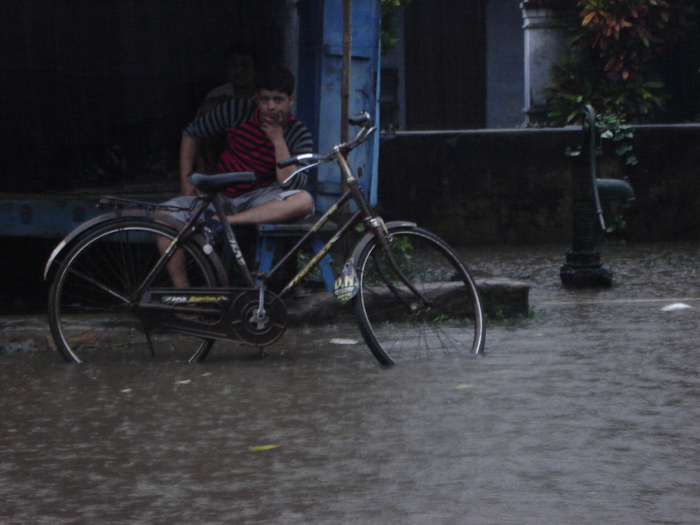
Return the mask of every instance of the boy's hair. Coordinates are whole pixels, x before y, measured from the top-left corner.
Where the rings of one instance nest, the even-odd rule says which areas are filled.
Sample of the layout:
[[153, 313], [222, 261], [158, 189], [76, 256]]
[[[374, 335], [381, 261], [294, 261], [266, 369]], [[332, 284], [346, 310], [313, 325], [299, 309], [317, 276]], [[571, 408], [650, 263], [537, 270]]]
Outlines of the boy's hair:
[[257, 93], [262, 89], [270, 91], [277, 91], [285, 93], [289, 96], [293, 96], [295, 85], [295, 77], [288, 69], [282, 66], [275, 66], [261, 71], [256, 75], [255, 88]]

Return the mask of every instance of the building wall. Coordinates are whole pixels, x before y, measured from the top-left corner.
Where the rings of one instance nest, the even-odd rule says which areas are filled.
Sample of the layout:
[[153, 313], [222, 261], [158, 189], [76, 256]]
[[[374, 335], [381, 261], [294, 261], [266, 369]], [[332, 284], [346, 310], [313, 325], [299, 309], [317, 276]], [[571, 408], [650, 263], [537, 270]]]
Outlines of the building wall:
[[418, 0], [408, 4], [404, 12], [406, 100], [406, 128], [414, 130], [467, 129], [484, 128], [486, 123], [486, 52], [485, 48], [486, 0], [473, 0], [469, 2], [458, 0]]
[[487, 102], [486, 128], [511, 128], [520, 126], [525, 122], [524, 107], [524, 73], [523, 62], [524, 56], [523, 33], [523, 21], [520, 6], [520, 0], [490, 0], [487, 4], [486, 51], [487, 73], [487, 88], [486, 92]]
[[[575, 174], [589, 175], [588, 159], [565, 156], [566, 149], [579, 147], [582, 136], [580, 128], [418, 133], [405, 132], [385, 139], [381, 144], [379, 167], [379, 205], [386, 219], [414, 220], [456, 245], [540, 244], [569, 242], [571, 238], [571, 181]], [[633, 146], [641, 162], [631, 170], [619, 165], [614, 153], [606, 152], [599, 166], [599, 177], [616, 178], [628, 176], [636, 194], [636, 202], [623, 214], [628, 224], [624, 234], [632, 241], [656, 241], [700, 238], [700, 125], [636, 127]]]
[[524, 112], [523, 23], [519, 0], [494, 0], [474, 2], [465, 2], [461, 0], [414, 0], [400, 13], [395, 22], [398, 46], [382, 57], [382, 128], [411, 130], [442, 129], [508, 128], [521, 126], [525, 120]]

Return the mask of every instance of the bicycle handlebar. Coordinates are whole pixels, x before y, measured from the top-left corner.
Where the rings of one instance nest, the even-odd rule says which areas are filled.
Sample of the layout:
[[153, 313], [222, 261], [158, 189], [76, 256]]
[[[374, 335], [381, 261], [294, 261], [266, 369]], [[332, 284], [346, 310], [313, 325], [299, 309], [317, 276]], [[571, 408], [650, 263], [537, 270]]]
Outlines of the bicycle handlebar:
[[350, 124], [355, 126], [370, 127], [372, 124], [372, 118], [367, 111], [363, 111], [354, 117], [351, 117], [347, 120]]
[[349, 124], [361, 127], [356, 136], [348, 142], [336, 145], [330, 153], [323, 155], [312, 153], [295, 156], [278, 162], [277, 167], [282, 168], [298, 164], [303, 165], [290, 179], [299, 172], [335, 159], [339, 153], [348, 153], [360, 145], [377, 130], [374, 126], [371, 115], [367, 111], [363, 111], [357, 115], [348, 119]]
[[312, 162], [316, 162], [318, 155], [310, 153], [308, 154], [304, 154], [286, 159], [278, 162], [277, 165], [280, 168], [285, 168], [292, 165], [299, 164], [306, 164]]

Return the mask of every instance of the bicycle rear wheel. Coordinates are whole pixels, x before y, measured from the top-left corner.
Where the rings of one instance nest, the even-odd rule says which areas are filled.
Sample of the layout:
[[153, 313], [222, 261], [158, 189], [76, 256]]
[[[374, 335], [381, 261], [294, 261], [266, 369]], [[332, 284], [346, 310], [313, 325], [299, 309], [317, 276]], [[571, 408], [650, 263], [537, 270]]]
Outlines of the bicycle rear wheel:
[[[49, 292], [49, 320], [52, 333], [58, 350], [67, 361], [78, 362], [101, 360], [123, 360], [155, 355], [186, 359], [191, 362], [202, 361], [213, 344], [213, 339], [164, 333], [150, 327], [137, 308], [140, 297], [135, 297], [133, 292], [142, 284], [160, 256], [157, 244], [158, 238], [171, 241], [178, 232], [173, 228], [157, 222], [145, 220], [132, 220], [99, 228], [80, 241], [61, 262]], [[220, 283], [212, 264], [193, 239], [188, 239], [179, 247], [185, 257], [185, 269], [191, 286], [214, 287]], [[167, 271], [163, 269], [150, 286], [164, 288], [173, 286]]]
[[421, 299], [400, 279], [376, 238], [370, 241], [359, 256], [356, 267], [360, 288], [354, 299], [354, 307], [364, 339], [379, 362], [384, 365], [391, 365], [402, 361], [439, 355], [455, 355], [477, 354], [483, 350], [485, 335], [483, 307], [474, 281], [466, 268], [452, 248], [437, 236], [420, 228], [408, 226], [397, 226], [389, 229], [391, 253], [401, 272], [411, 284], [426, 300]]

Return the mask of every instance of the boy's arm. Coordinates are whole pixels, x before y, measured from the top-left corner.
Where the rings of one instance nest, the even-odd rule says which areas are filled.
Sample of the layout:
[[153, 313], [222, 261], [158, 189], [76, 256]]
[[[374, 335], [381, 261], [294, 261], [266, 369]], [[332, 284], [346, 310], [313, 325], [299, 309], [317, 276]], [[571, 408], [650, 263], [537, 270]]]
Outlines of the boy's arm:
[[286, 122], [287, 115], [282, 115], [281, 122], [274, 122], [268, 119], [264, 119], [261, 123], [261, 127], [273, 144], [275, 152], [275, 163], [277, 180], [280, 185], [292, 175], [297, 170], [296, 166], [289, 166], [285, 168], [281, 168], [277, 167], [277, 162], [288, 159], [292, 156], [290, 153], [289, 148], [284, 137], [282, 122]]
[[200, 195], [198, 191], [194, 186], [186, 177], [193, 171], [198, 148], [197, 144], [194, 139], [186, 135], [183, 135], [180, 150], [180, 171], [181, 195], [192, 196]]
[[180, 171], [181, 195], [198, 195], [199, 193], [187, 178], [194, 168], [200, 140], [223, 133], [239, 124], [246, 119], [254, 107], [253, 101], [241, 100], [232, 100], [218, 106], [210, 112], [192, 121], [184, 130], [180, 148]]

